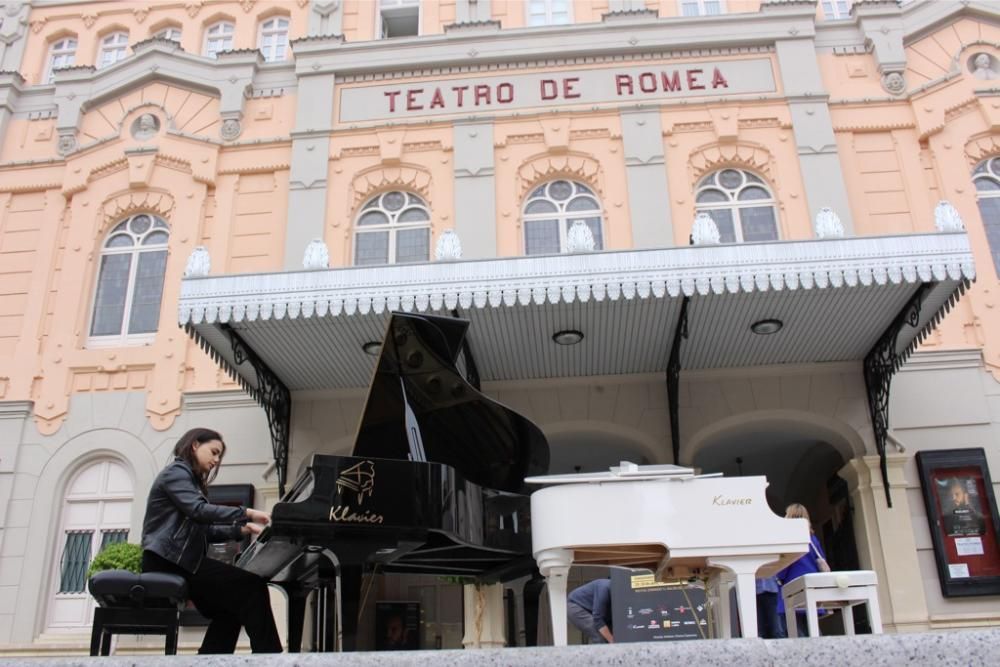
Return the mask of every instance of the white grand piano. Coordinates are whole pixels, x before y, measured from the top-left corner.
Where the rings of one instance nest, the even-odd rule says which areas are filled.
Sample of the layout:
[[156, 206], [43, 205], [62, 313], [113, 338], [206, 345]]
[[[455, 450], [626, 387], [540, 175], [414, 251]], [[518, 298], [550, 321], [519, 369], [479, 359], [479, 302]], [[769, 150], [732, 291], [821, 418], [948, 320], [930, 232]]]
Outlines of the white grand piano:
[[670, 465], [641, 466], [624, 461], [607, 472], [530, 477], [526, 483], [546, 486], [531, 494], [531, 511], [533, 554], [548, 587], [555, 646], [566, 645], [567, 575], [571, 564], [650, 568], [660, 581], [698, 577], [707, 579], [709, 598], [717, 600], [717, 636], [729, 637], [728, 584], [735, 584], [743, 637], [757, 637], [755, 576], [771, 576], [808, 551], [809, 529], [807, 520], [781, 518], [771, 511], [764, 496], [768, 481], [763, 476], [726, 478], [718, 475], [696, 475], [693, 469]]

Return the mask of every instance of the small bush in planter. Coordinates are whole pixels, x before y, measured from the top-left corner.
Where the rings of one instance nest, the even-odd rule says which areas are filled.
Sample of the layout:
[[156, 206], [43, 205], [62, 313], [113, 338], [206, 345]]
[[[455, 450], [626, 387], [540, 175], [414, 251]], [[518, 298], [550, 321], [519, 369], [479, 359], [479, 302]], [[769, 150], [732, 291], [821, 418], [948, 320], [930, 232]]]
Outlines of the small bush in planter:
[[126, 570], [136, 573], [141, 573], [141, 564], [142, 550], [140, 545], [126, 542], [120, 542], [107, 545], [92, 561], [87, 572], [87, 579], [91, 578], [95, 573], [106, 570]]

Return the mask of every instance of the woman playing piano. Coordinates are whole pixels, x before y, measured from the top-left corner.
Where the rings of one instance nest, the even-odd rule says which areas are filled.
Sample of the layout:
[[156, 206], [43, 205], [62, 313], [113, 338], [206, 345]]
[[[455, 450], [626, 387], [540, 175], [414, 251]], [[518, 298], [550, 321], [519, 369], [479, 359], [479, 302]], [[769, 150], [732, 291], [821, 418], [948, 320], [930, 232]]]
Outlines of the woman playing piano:
[[[830, 569], [821, 546], [813, 530], [810, 522], [810, 549], [801, 557], [776, 575], [777, 582], [783, 585], [803, 575], [819, 572], [828, 572]], [[802, 504], [794, 503], [786, 508], [786, 518], [802, 518], [810, 521], [808, 510]], [[796, 621], [799, 638], [809, 636], [804, 610], [798, 610], [796, 614]], [[778, 617], [784, 623], [785, 615], [784, 596], [778, 595]], [[819, 615], [824, 615], [825, 611], [821, 610]]]
[[211, 619], [198, 653], [234, 653], [241, 626], [245, 627], [254, 653], [280, 653], [282, 648], [271, 609], [266, 582], [258, 576], [206, 556], [208, 542], [236, 540], [244, 535], [258, 534], [270, 520], [267, 513], [248, 508], [213, 505], [207, 499], [208, 485], [216, 476], [226, 449], [220, 434], [209, 429], [195, 428], [184, 434], [173, 449], [174, 458], [158, 475], [154, 481], [148, 498], [142, 533], [142, 572], [165, 572], [179, 575], [187, 579], [190, 597], [201, 614]]

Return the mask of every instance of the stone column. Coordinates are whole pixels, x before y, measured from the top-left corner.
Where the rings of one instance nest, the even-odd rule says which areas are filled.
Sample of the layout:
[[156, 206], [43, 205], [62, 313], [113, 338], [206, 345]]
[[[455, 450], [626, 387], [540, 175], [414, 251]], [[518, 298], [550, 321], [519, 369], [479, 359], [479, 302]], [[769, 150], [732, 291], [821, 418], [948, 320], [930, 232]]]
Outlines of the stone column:
[[21, 69], [23, 55], [27, 40], [24, 38], [27, 32], [28, 18], [31, 9], [30, 2], [8, 2], [0, 4], [0, 56], [0, 71], [16, 72]]
[[673, 244], [673, 229], [668, 185], [664, 157], [664, 145], [659, 111], [653, 110], [621, 112], [621, 123], [632, 230], [633, 248], [649, 248], [669, 246]]
[[463, 258], [492, 258], [497, 256], [497, 235], [493, 130], [493, 123], [456, 123], [453, 128], [455, 199], [454, 226], [462, 244]]
[[290, 169], [289, 200], [286, 228], [284, 270], [301, 270], [304, 252], [311, 239], [324, 239], [326, 215], [331, 125], [333, 118], [335, 75], [331, 71], [316, 75], [299, 74], [297, 104], [295, 128], [292, 132], [292, 156]]
[[501, 648], [505, 646], [503, 593], [504, 589], [502, 584], [493, 584], [489, 585], [463, 585], [464, 605], [464, 626], [463, 647], [468, 648]]
[[0, 71], [0, 149], [3, 148], [7, 128], [10, 120], [19, 102], [24, 80], [18, 72], [8, 72]]
[[854, 522], [859, 561], [862, 568], [874, 570], [878, 578], [878, 590], [883, 626], [887, 632], [916, 632], [929, 630], [929, 617], [912, 524], [904, 469], [909, 457], [903, 454], [888, 455], [888, 474], [893, 507], [888, 508], [877, 456], [866, 456], [852, 459], [837, 473], [848, 482], [852, 504], [855, 509]]
[[343, 10], [344, 0], [312, 0], [308, 23], [308, 35], [337, 35], [342, 34]]
[[456, 0], [456, 23], [483, 22], [491, 20], [491, 0]]
[[815, 219], [820, 208], [829, 207], [840, 217], [847, 235], [854, 235], [852, 215], [828, 105], [828, 93], [824, 89], [816, 58], [815, 43], [811, 37], [777, 40], [776, 47], [783, 87], [791, 115], [805, 193], [811, 219]]

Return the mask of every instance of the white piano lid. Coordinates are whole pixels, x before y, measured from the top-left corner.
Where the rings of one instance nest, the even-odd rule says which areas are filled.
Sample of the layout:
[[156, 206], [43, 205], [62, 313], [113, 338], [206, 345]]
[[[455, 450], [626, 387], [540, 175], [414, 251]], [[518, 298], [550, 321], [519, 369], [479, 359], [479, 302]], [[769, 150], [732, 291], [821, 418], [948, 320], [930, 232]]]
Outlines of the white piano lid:
[[618, 466], [611, 466], [608, 471], [527, 477], [524, 482], [531, 484], [551, 484], [589, 482], [608, 482], [665, 479], [680, 480], [721, 476], [720, 472], [707, 475], [696, 475], [694, 469], [670, 464], [652, 465], [640, 465], [623, 460]]

